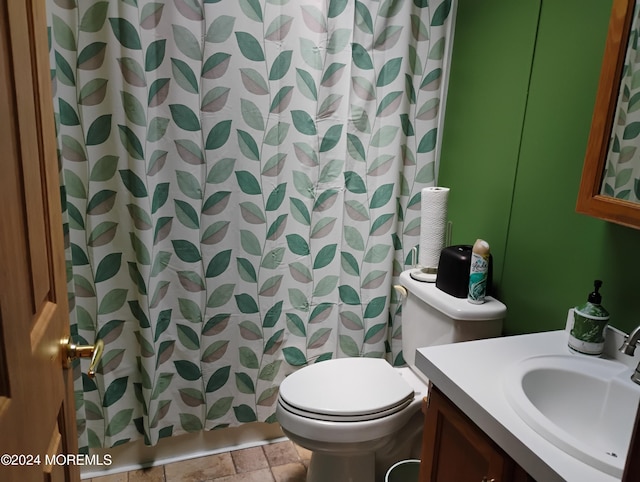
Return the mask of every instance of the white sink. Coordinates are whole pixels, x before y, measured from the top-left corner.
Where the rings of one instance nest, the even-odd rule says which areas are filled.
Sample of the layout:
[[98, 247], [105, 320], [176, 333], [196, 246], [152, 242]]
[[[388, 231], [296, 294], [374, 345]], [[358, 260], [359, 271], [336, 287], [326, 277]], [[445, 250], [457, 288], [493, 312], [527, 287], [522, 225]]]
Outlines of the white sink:
[[619, 362], [577, 355], [551, 355], [533, 357], [524, 359], [508, 369], [503, 380], [506, 398], [519, 416], [536, 432], [562, 450], [582, 461], [613, 476], [621, 479], [640, 398], [640, 386], [630, 380], [631, 369]]

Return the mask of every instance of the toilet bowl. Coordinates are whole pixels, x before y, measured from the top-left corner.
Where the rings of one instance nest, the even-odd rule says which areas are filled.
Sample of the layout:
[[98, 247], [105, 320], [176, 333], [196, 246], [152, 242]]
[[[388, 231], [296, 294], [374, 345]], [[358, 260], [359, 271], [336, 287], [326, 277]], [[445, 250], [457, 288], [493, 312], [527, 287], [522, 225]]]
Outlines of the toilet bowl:
[[307, 473], [307, 482], [347, 481], [352, 482], [383, 482], [386, 470], [398, 460], [419, 457], [423, 419], [420, 407], [427, 390], [428, 380], [414, 367], [415, 348], [500, 335], [507, 307], [489, 296], [484, 305], [473, 305], [444, 293], [432, 284], [414, 280], [405, 272], [400, 276], [403, 305], [402, 325], [403, 333], [403, 354], [408, 367], [392, 367], [386, 360], [362, 357], [333, 359], [306, 366], [290, 375], [281, 383], [276, 410], [276, 416], [284, 433], [294, 442], [311, 451], [312, 455]]
[[[419, 435], [420, 423], [408, 424], [412, 417], [420, 414], [420, 404], [428, 386], [406, 367], [394, 368], [383, 359], [367, 358], [345, 358], [326, 361], [306, 367], [292, 374], [281, 383], [277, 410], [277, 418], [284, 432], [292, 441], [313, 452], [306, 481], [335, 481], [371, 482], [376, 480], [376, 463], [383, 466], [378, 470], [380, 474], [391, 461], [385, 462], [402, 444], [392, 443], [395, 437], [405, 425], [414, 435], [402, 437], [409, 443], [415, 442], [415, 435]], [[406, 447], [404, 451], [409, 454], [411, 447]]]

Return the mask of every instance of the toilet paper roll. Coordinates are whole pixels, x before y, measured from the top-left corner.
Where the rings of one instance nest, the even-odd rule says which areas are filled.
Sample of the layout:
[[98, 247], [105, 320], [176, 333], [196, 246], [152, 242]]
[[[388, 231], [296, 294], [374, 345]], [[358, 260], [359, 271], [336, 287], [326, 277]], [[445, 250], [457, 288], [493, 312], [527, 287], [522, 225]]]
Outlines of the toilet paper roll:
[[419, 248], [418, 264], [423, 268], [437, 268], [439, 261], [441, 250], [444, 248], [447, 219], [447, 208], [449, 188], [443, 187], [428, 187], [421, 190], [421, 218]]

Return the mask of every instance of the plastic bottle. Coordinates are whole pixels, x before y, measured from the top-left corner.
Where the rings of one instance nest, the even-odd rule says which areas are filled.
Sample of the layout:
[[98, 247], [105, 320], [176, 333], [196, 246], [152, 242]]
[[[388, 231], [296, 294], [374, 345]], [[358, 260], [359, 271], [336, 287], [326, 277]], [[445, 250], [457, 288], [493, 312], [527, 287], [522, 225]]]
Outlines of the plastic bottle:
[[488, 243], [481, 239], [477, 239], [472, 248], [470, 271], [469, 281], [468, 302], [475, 304], [481, 304], [485, 302], [485, 298], [487, 285], [487, 278], [490, 253], [490, 248]]
[[569, 348], [580, 353], [590, 355], [599, 355], [603, 353], [605, 338], [605, 330], [609, 320], [609, 313], [601, 304], [602, 297], [598, 291], [602, 285], [602, 280], [594, 280], [594, 291], [589, 294], [587, 303], [580, 307], [574, 307], [574, 324], [570, 331], [568, 342]]

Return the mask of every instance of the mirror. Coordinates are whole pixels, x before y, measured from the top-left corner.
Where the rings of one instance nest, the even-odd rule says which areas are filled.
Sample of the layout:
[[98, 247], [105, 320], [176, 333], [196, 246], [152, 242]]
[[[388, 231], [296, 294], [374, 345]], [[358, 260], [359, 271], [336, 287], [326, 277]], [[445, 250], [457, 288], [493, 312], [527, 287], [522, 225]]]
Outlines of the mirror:
[[626, 54], [629, 42], [629, 36], [636, 0], [613, 0], [613, 4], [608, 29], [603, 60], [583, 169], [576, 210], [578, 213], [586, 214], [623, 225], [640, 229], [640, 204], [601, 193], [608, 191], [603, 182], [618, 99]]

